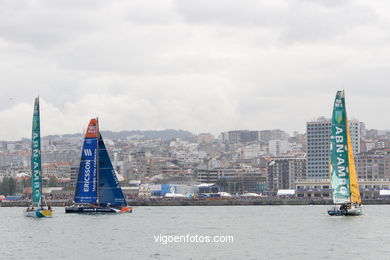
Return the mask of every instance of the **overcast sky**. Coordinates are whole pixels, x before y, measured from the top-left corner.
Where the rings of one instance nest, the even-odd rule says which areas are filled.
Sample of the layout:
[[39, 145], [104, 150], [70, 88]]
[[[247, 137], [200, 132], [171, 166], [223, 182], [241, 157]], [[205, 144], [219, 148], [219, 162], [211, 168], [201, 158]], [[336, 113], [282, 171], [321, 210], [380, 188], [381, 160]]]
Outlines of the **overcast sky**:
[[368, 128], [390, 129], [390, 1], [314, 0], [259, 1], [245, 0], [126, 0], [122, 1], [74, 0], [30, 0], [0, 0], [0, 140], [15, 140], [30, 136], [34, 96], [41, 96], [41, 126], [43, 135], [81, 132], [87, 125], [90, 118], [98, 116], [102, 130], [184, 129], [195, 133], [208, 132], [218, 134], [222, 131], [241, 129], [259, 130], [279, 128], [291, 132], [295, 130], [304, 133], [306, 121], [319, 116], [331, 116], [332, 103], [337, 89], [345, 89], [349, 116], [365, 122]]

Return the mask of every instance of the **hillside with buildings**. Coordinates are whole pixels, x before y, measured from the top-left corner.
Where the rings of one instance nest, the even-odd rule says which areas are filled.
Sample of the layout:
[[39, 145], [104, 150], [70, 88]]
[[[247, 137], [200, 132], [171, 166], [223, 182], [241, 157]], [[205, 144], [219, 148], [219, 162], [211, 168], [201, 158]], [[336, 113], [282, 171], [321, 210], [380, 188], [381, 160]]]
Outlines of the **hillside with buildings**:
[[[290, 189], [295, 190], [297, 197], [331, 198], [328, 169], [330, 133], [330, 119], [321, 117], [306, 123], [306, 133], [302, 134], [295, 132], [292, 136], [280, 129], [268, 130], [240, 130], [223, 132], [217, 138], [207, 132], [195, 136], [189, 132], [180, 130], [103, 132], [112, 162], [123, 187], [132, 187], [133, 195], [151, 196], [157, 194], [164, 196], [162, 185], [170, 185], [177, 192], [188, 193], [203, 184], [216, 187], [218, 191], [234, 194], [255, 193], [265, 195], [275, 195], [278, 190]], [[378, 196], [380, 189], [390, 188], [390, 131], [366, 130], [364, 123], [357, 120], [350, 120], [351, 137], [355, 154], [355, 159], [363, 195], [370, 198]], [[72, 190], [75, 185], [78, 171], [82, 141], [82, 135], [49, 136], [42, 139], [43, 173], [44, 187], [54, 183], [65, 190]], [[28, 182], [30, 171], [30, 142], [27, 138], [22, 140], [9, 142], [5, 141], [0, 142], [0, 178], [11, 177], [16, 180], [16, 193], [22, 193]]]

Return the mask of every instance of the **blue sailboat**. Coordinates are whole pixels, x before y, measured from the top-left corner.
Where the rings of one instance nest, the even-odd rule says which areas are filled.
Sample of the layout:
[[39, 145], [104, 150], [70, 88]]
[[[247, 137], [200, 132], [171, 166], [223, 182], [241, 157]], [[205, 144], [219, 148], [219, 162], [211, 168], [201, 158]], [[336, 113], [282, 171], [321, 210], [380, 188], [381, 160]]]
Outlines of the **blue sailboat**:
[[132, 212], [132, 208], [128, 206], [117, 178], [110, 159], [102, 137], [99, 131], [98, 119], [92, 118], [85, 135], [80, 164], [73, 205], [65, 208], [65, 213], [119, 213]]

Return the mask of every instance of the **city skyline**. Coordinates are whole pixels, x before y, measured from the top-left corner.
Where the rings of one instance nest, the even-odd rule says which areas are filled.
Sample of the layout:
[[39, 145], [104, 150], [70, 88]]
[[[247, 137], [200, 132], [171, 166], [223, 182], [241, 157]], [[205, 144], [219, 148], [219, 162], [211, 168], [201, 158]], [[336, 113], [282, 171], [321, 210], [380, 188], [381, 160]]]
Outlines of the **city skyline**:
[[184, 129], [195, 133], [210, 132], [215, 135], [223, 131], [238, 129], [282, 129], [291, 134], [293, 131], [304, 132], [306, 122], [317, 116], [330, 116], [336, 90], [345, 88], [348, 116], [366, 123], [368, 128], [389, 129], [389, 123], [378, 115], [390, 109], [388, 82], [389, 78], [390, 39], [388, 31], [390, 4], [381, 1], [250, 1], [243, 3], [239, 1], [169, 1], [133, 1], [129, 2], [71, 1], [51, 3], [47, 1], [6, 1], [1, 3], [0, 47], [2, 75], [0, 79], [0, 119], [3, 124], [0, 133], [0, 140], [16, 140], [30, 136], [32, 108], [34, 97], [41, 95], [42, 131], [43, 135], [81, 133], [90, 118], [98, 116], [103, 130], [160, 129]]
[[[214, 133], [210, 131], [199, 132], [195, 132], [187, 129], [176, 129], [172, 128], [160, 129], [118, 129], [120, 130], [103, 129], [100, 131], [105, 132], [119, 133], [124, 132], [158, 132], [171, 131], [178, 132], [182, 131], [191, 133], [195, 137], [202, 134], [209, 134], [213, 135], [216, 139], [221, 138], [224, 133], [240, 131], [251, 131], [249, 132], [255, 131], [262, 132], [260, 131], [280, 130], [286, 133], [292, 137], [294, 133], [303, 134], [307, 134], [306, 125], [303, 130], [304, 131], [292, 130], [291, 132], [284, 129], [277, 128], [263, 129], [257, 128], [259, 129], [248, 129], [240, 128], [236, 129], [222, 130], [218, 132]], [[76, 135], [80, 135], [80, 139], [85, 133], [86, 128], [84, 125], [79, 132], [60, 132], [56, 133], [48, 134], [43, 133], [42, 137], [44, 138], [52, 136]], [[330, 120], [330, 118], [322, 116], [317, 116], [303, 123], [305, 124], [312, 122], [317, 122], [317, 120]], [[23, 136], [19, 138], [13, 139], [2, 139], [0, 135], [0, 141], [8, 141], [10, 142], [15, 141], [19, 141], [25, 139], [31, 139], [31, 136]], [[367, 130], [374, 130], [385, 133], [390, 131], [390, 129], [382, 129], [368, 128], [366, 127]], [[349, 119], [353, 121], [359, 120], [355, 118]], [[148, 139], [154, 139], [152, 138], [145, 138]]]

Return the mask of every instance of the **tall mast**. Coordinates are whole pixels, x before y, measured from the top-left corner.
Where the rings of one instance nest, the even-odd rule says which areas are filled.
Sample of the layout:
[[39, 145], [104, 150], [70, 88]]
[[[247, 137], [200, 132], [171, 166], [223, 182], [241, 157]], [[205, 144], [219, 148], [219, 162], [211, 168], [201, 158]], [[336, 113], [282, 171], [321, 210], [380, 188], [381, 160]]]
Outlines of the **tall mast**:
[[97, 164], [97, 172], [96, 170], [97, 176], [97, 181], [96, 185], [97, 185], [96, 189], [97, 195], [96, 194], [97, 203], [98, 207], [99, 205], [99, 179], [100, 174], [99, 159], [99, 145], [100, 133], [98, 117], [96, 118], [97, 124], [97, 152], [96, 156]]

